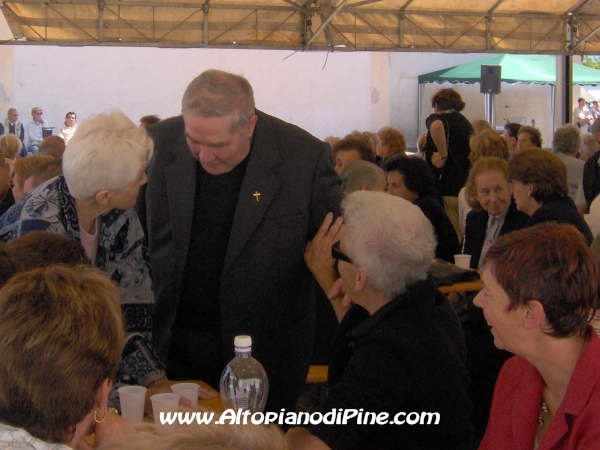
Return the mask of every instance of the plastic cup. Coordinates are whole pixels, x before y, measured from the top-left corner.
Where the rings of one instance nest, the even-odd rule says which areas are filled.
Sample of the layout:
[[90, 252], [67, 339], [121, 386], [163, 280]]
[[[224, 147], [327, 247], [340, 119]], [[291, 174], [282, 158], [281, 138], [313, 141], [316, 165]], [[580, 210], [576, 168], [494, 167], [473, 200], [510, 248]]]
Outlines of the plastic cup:
[[455, 265], [461, 268], [466, 269], [470, 269], [470, 265], [471, 255], [459, 254], [458, 255], [454, 255]]
[[171, 386], [172, 392], [178, 395], [183, 398], [187, 398], [190, 402], [192, 407], [195, 408], [198, 403], [198, 399], [199, 385], [195, 383], [178, 383]]
[[160, 413], [175, 412], [178, 410], [179, 400], [180, 396], [176, 394], [172, 393], [162, 393], [160, 394], [156, 394], [150, 397], [152, 405], [154, 420], [156, 425], [161, 426], [160, 417]]
[[121, 412], [121, 416], [126, 419], [130, 420], [133, 422], [143, 422], [145, 398], [147, 389], [142, 386], [123, 386], [118, 389], [120, 400]]

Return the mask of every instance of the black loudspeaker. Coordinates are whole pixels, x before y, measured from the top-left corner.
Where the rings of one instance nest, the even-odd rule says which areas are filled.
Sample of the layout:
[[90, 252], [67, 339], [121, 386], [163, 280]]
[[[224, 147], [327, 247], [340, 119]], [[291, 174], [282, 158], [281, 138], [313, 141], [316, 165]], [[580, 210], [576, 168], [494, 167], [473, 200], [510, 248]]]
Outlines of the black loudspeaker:
[[480, 93], [501, 94], [501, 65], [481, 65], [481, 72]]

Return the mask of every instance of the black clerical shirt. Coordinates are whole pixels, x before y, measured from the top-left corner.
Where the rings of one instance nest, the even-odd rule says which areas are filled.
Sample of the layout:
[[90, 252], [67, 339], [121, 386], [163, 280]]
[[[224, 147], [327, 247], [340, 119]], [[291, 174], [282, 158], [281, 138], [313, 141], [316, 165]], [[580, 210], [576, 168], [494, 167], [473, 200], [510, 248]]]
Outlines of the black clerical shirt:
[[201, 164], [197, 162], [196, 194], [190, 241], [180, 301], [175, 322], [189, 330], [199, 330], [216, 333], [221, 333], [220, 300], [220, 282], [229, 239], [239, 194], [245, 174], [249, 157], [247, 157], [230, 172], [219, 175], [211, 175], [202, 168]]

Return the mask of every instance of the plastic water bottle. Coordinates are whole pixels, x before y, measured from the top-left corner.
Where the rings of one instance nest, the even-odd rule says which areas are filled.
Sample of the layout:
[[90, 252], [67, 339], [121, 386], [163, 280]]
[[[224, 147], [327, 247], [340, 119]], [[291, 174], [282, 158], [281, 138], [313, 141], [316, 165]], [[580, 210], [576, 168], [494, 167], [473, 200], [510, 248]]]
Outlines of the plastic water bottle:
[[267, 375], [262, 365], [255, 359], [251, 355], [252, 340], [250, 336], [243, 335], [241, 336], [236, 336], [234, 341], [236, 357], [228, 363], [223, 372], [220, 383], [220, 392], [223, 404], [225, 409], [244, 410], [250, 410], [252, 413], [257, 412], [262, 412], [265, 406], [268, 394], [269, 385]]

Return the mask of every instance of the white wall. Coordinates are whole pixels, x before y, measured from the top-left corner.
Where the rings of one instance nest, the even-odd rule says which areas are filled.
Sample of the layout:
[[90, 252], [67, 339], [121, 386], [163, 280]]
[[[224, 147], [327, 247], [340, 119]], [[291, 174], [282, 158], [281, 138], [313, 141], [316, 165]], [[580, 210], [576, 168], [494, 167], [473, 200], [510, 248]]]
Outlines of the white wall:
[[350, 129], [371, 129], [371, 54], [360, 52], [353, 53], [341, 52], [327, 53], [252, 50], [130, 48], [122, 47], [80, 47], [18, 46], [15, 50], [14, 66], [15, 82], [14, 102], [24, 120], [33, 106], [43, 107], [45, 119], [53, 125], [60, 123], [67, 111], [76, 111], [80, 120], [92, 114], [112, 108], [120, 108], [134, 121], [147, 114], [157, 114], [163, 118], [179, 114], [181, 96], [189, 82], [205, 69], [214, 68], [242, 74], [247, 77], [254, 89], [257, 107], [265, 112], [301, 126], [320, 138], [330, 135], [345, 135]]
[[[244, 74], [254, 87], [257, 107], [265, 112], [301, 126], [321, 139], [329, 135], [342, 136], [355, 129], [376, 131], [389, 123], [406, 133], [409, 147], [415, 146], [419, 125], [424, 129], [425, 118], [430, 114], [429, 97], [443, 85], [426, 85], [422, 113], [418, 118], [418, 75], [483, 58], [490, 55], [482, 54], [333, 52], [329, 54], [324, 53], [263, 50], [180, 49], [109, 47], [5, 46], [0, 46], [0, 118], [8, 107], [14, 106], [20, 110], [22, 120], [27, 120], [32, 106], [40, 106], [51, 125], [59, 125], [67, 111], [75, 111], [80, 121], [92, 114], [112, 108], [120, 108], [135, 121], [145, 114], [157, 114], [163, 118], [179, 114], [182, 92], [193, 77], [209, 67]], [[502, 125], [504, 117], [523, 117], [528, 125], [534, 118], [547, 144], [552, 136], [550, 88], [546, 86], [502, 84], [502, 94], [497, 96], [496, 125]], [[484, 96], [477, 85], [453, 85], [464, 97], [467, 104], [464, 114], [470, 119], [485, 117]], [[0, 38], [5, 39], [12, 35], [0, 13]]]

